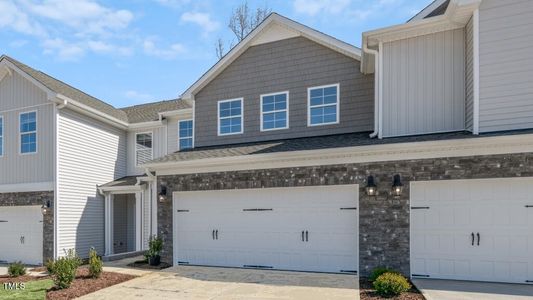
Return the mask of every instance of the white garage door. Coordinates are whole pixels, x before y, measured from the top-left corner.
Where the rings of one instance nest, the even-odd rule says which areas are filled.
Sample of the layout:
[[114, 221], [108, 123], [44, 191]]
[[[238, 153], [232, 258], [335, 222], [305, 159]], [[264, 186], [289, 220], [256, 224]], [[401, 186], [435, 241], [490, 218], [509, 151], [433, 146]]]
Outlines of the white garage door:
[[499, 179], [415, 182], [411, 182], [411, 272], [414, 278], [418, 276], [433, 278], [505, 282], [525, 283], [533, 281], [533, 178], [514, 178], [512, 179]]
[[0, 261], [6, 262], [21, 261], [28, 264], [42, 264], [43, 226], [43, 218], [40, 206], [12, 206], [8, 207], [4, 206], [0, 208], [0, 233], [1, 237], [0, 248]]
[[355, 273], [358, 269], [358, 185], [353, 185], [335, 186], [233, 190], [174, 193], [174, 250], [175, 263], [201, 265], [260, 268], [326, 272], [338, 272]]

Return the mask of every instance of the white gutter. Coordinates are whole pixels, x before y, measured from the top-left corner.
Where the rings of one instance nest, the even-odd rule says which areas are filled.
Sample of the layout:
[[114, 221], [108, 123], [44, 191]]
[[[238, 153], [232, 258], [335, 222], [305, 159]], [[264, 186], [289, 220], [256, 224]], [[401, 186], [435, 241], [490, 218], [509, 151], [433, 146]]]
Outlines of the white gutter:
[[478, 135], [479, 133], [480, 117], [479, 119], [480, 105], [480, 78], [479, 69], [480, 65], [479, 58], [480, 53], [479, 52], [479, 9], [476, 9], [473, 14], [472, 20], [473, 24], [473, 88], [473, 134]]
[[92, 115], [105, 122], [110, 123], [123, 129], [125, 129], [128, 127], [128, 123], [101, 112], [97, 110], [86, 105], [80, 103], [72, 99], [61, 94], [57, 94], [56, 97], [61, 100], [66, 101], [72, 106], [78, 109], [73, 109], [84, 114], [88, 113]]
[[374, 131], [368, 136], [371, 138], [375, 138], [378, 134], [380, 130], [379, 125], [379, 112], [378, 114], [379, 106], [379, 90], [378, 86], [379, 78], [379, 74], [378, 68], [375, 67], [379, 65], [379, 52], [376, 50], [368, 48], [366, 40], [363, 43], [363, 52], [367, 53], [374, 56], [375, 61], [374, 84]]
[[162, 120], [161, 116], [159, 116], [159, 120], [155, 121], [151, 121], [139, 123], [133, 123], [128, 125], [128, 129], [136, 129], [154, 127], [160, 127], [165, 125], [164, 120]]

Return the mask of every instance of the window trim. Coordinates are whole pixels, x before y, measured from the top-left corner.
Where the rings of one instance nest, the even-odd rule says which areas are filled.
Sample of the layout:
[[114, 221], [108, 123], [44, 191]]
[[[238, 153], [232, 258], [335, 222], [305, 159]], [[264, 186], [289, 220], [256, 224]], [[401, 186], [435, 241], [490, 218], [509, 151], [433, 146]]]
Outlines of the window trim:
[[[194, 138], [195, 134], [194, 125], [194, 120], [191, 118], [189, 119], [178, 120], [178, 146], [178, 151], [181, 151], [180, 142], [182, 138], [181, 138], [180, 133], [180, 123], [182, 122], [191, 121], [192, 123], [192, 135], [190, 138], [192, 139], [192, 144], [191, 149], [194, 148]], [[187, 138], [183, 138], [184, 139], [188, 139], [189, 137], [185, 137]]]
[[0, 158], [2, 158], [4, 157], [5, 149], [5, 142], [4, 144], [5, 138], [5, 129], [4, 116], [2, 115], [0, 115], [0, 124], [2, 128], [2, 131], [0, 137], [2, 137], [2, 139], [0, 145], [2, 150], [0, 154]]
[[[241, 97], [242, 98], [237, 98], [217, 101], [217, 136], [223, 136], [234, 135], [243, 134], [244, 132], [244, 111], [243, 98]], [[226, 133], [222, 134], [220, 131], [221, 127], [221, 122], [222, 118], [220, 116], [220, 104], [223, 103], [228, 102], [232, 102], [234, 101], [240, 101], [241, 105], [241, 115], [240, 113], [241, 121], [241, 128], [240, 132], [236, 132]], [[237, 117], [239, 116], [232, 116], [230, 117], [224, 117], [224, 119], [228, 118]]]
[[[308, 87], [307, 90], [307, 127], [321, 126], [339, 124], [340, 122], [340, 83], [335, 83], [337, 84], [333, 84], [318, 86]], [[336, 112], [337, 117], [335, 122], [322, 123], [318, 124], [311, 124], [311, 108], [330, 106], [334, 104], [328, 104], [316, 105], [312, 107], [311, 106], [311, 90], [316, 89], [320, 89], [320, 88], [324, 89], [330, 87], [337, 87]]]
[[[38, 154], [38, 111], [36, 110], [33, 110], [29, 111], [19, 112], [18, 117], [18, 154], [22, 156]], [[21, 133], [21, 115], [23, 114], [27, 114], [30, 113], [35, 113], [35, 120], [36, 126], [35, 131]], [[35, 144], [36, 142], [35, 150], [34, 152], [30, 152], [22, 153], [22, 135], [25, 134], [32, 134], [30, 133], [35, 133]]]
[[154, 158], [153, 156], [154, 152], [154, 136], [153, 131], [145, 131], [141, 132], [135, 132], [135, 138], [134, 142], [135, 156], [134, 158], [136, 167], [138, 167], [142, 165], [143, 164], [138, 164], [137, 157], [137, 151], [138, 153], [137, 144], [137, 136], [141, 134], [150, 134], [150, 135], [152, 139], [151, 156], [151, 160], [155, 159]]
[[[260, 131], [263, 132], [273, 131], [280, 130], [289, 129], [289, 91], [280, 91], [282, 92], [277, 92], [265, 94], [261, 94], [260, 97]], [[278, 112], [286, 112], [286, 125], [285, 127], [266, 129], [263, 128], [263, 117], [264, 113], [275, 113]], [[279, 95], [281, 94], [285, 94], [286, 96], [286, 109], [282, 110], [275, 110], [267, 112], [263, 112], [263, 98], [265, 97]]]

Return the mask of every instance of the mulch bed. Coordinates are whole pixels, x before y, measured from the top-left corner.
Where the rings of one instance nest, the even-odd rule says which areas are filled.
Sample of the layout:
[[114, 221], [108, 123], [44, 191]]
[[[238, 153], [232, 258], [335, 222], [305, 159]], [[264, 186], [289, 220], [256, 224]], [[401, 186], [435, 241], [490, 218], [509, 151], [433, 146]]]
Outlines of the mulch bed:
[[384, 298], [378, 295], [373, 288], [372, 282], [365, 278], [360, 278], [360, 300], [378, 300], [382, 299], [405, 300], [425, 300], [425, 297], [417, 290], [415, 286], [411, 283], [412, 287], [411, 290], [398, 296], [389, 298]]
[[117, 284], [130, 280], [136, 277], [136, 276], [129, 275], [111, 272], [102, 272], [101, 276], [95, 279], [89, 276], [88, 268], [79, 268], [76, 275], [76, 278], [68, 289], [60, 290], [51, 289], [47, 294], [47, 299], [52, 300], [62, 300], [73, 299], [96, 291]]
[[156, 266], [152, 266], [145, 260], [140, 260], [129, 264], [126, 266], [143, 269], [160, 270], [171, 267], [172, 265], [162, 262], [158, 265]]
[[8, 275], [4, 275], [0, 276], [0, 284], [2, 284], [8, 282], [26, 282], [39, 280], [46, 279], [50, 279], [51, 277], [47, 275], [48, 276], [37, 277], [35, 276], [25, 275], [17, 277], [11, 277]]

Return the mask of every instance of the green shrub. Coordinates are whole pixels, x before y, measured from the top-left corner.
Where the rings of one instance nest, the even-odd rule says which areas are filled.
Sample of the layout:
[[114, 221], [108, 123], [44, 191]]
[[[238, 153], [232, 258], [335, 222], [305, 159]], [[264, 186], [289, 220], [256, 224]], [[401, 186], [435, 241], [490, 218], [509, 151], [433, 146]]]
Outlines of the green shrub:
[[151, 236], [149, 242], [149, 249], [144, 255], [147, 261], [150, 257], [154, 257], [159, 256], [162, 250], [163, 246], [163, 239], [157, 236]]
[[379, 295], [384, 297], [388, 297], [400, 295], [401, 293], [406, 292], [411, 288], [411, 286], [407, 279], [401, 275], [396, 273], [384, 273], [375, 280], [373, 284], [374, 288]]
[[97, 254], [96, 250], [92, 247], [89, 252], [89, 273], [92, 278], [99, 278], [102, 272], [103, 263], [101, 259]]
[[9, 265], [8, 268], [8, 274], [12, 277], [16, 277], [21, 276], [26, 274], [26, 269], [22, 262], [18, 261], [19, 262], [14, 262]]
[[382, 267], [378, 267], [373, 270], [369, 277], [369, 281], [373, 282], [380, 276], [385, 273], [392, 273], [399, 274], [398, 272], [387, 268]]
[[55, 284], [58, 289], [64, 289], [70, 287], [71, 283], [75, 279], [76, 273], [77, 268], [81, 265], [81, 260], [75, 253], [72, 249], [67, 252], [65, 256], [57, 259], [53, 264], [52, 271], [53, 269], [53, 279]]
[[52, 259], [48, 259], [44, 265], [46, 267], [47, 271], [50, 275], [53, 275], [54, 271], [54, 261]]

